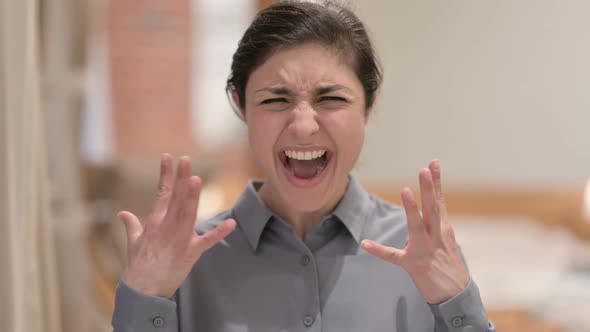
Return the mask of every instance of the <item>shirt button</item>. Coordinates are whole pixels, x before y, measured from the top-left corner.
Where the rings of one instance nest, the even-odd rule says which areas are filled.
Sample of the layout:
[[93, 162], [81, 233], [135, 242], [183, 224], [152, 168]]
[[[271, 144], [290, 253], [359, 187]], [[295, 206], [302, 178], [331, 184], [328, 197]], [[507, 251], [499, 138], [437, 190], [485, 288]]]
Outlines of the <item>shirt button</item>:
[[310, 315], [306, 315], [303, 320], [303, 322], [306, 327], [310, 327], [314, 322], [314, 318]]
[[155, 317], [152, 322], [154, 326], [155, 327], [159, 328], [164, 326], [164, 320], [163, 318], [158, 316], [159, 317]]
[[451, 321], [452, 326], [458, 328], [456, 327], [461, 327], [463, 324], [463, 318], [456, 316], [458, 317], [454, 317]]
[[301, 263], [303, 266], [307, 266], [310, 262], [311, 259], [310, 259], [309, 255], [304, 255], [301, 259]]

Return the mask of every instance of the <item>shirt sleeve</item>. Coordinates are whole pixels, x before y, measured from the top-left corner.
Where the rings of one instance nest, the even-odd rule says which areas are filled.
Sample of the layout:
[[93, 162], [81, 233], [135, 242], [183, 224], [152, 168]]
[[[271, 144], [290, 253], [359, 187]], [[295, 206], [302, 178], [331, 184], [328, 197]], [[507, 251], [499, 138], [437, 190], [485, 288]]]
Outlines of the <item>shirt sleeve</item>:
[[429, 305], [432, 312], [435, 318], [435, 332], [495, 332], [495, 328], [492, 322], [489, 321], [480, 296], [478, 287], [474, 281], [470, 280], [468, 286], [461, 292], [451, 299], [440, 304], [433, 305]]
[[113, 312], [112, 323], [113, 332], [135, 332], [139, 331], [146, 332], [178, 332], [177, 309], [177, 304], [174, 300], [161, 298], [144, 294], [127, 285], [122, 278], [116, 290], [114, 314]]

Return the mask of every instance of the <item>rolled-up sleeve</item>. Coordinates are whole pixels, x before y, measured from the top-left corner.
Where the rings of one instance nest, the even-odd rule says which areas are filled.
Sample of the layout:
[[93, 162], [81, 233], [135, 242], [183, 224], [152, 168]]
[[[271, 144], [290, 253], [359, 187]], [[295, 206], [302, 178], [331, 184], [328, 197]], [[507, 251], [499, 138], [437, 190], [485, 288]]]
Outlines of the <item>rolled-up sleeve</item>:
[[144, 294], [127, 285], [124, 280], [121, 280], [116, 290], [115, 307], [112, 319], [113, 332], [178, 332], [177, 309], [177, 304], [174, 300], [156, 297]]

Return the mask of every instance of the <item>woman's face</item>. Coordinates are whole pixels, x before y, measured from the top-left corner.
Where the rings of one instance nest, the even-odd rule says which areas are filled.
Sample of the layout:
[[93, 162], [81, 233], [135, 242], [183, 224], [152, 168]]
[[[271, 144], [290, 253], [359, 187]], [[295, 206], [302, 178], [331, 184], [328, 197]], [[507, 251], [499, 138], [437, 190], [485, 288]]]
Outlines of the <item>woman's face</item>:
[[339, 200], [347, 185], [349, 173], [357, 160], [364, 141], [364, 132], [367, 115], [362, 85], [350, 65], [343, 61], [342, 57], [329, 48], [315, 44], [307, 44], [275, 52], [251, 74], [246, 89], [245, 117], [248, 127], [250, 145], [255, 159], [267, 176], [264, 186], [267, 191], [292, 209], [303, 212], [314, 212]]

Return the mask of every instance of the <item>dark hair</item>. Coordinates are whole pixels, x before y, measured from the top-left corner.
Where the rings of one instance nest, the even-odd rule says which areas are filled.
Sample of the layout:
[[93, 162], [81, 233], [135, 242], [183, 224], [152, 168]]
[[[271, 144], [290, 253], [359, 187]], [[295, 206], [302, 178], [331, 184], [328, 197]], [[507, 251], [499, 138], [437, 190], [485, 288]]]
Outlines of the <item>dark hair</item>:
[[365, 97], [365, 105], [367, 109], [372, 107], [375, 93], [378, 89], [382, 81], [382, 72], [366, 30], [363, 24], [352, 11], [332, 0], [315, 1], [295, 0], [286, 0], [272, 5], [258, 13], [238, 44], [238, 49], [234, 54], [231, 69], [226, 88], [227, 92], [236, 91], [241, 108], [245, 106], [245, 90], [250, 74], [277, 50], [312, 42], [331, 47], [342, 55], [347, 57], [363, 86]]

